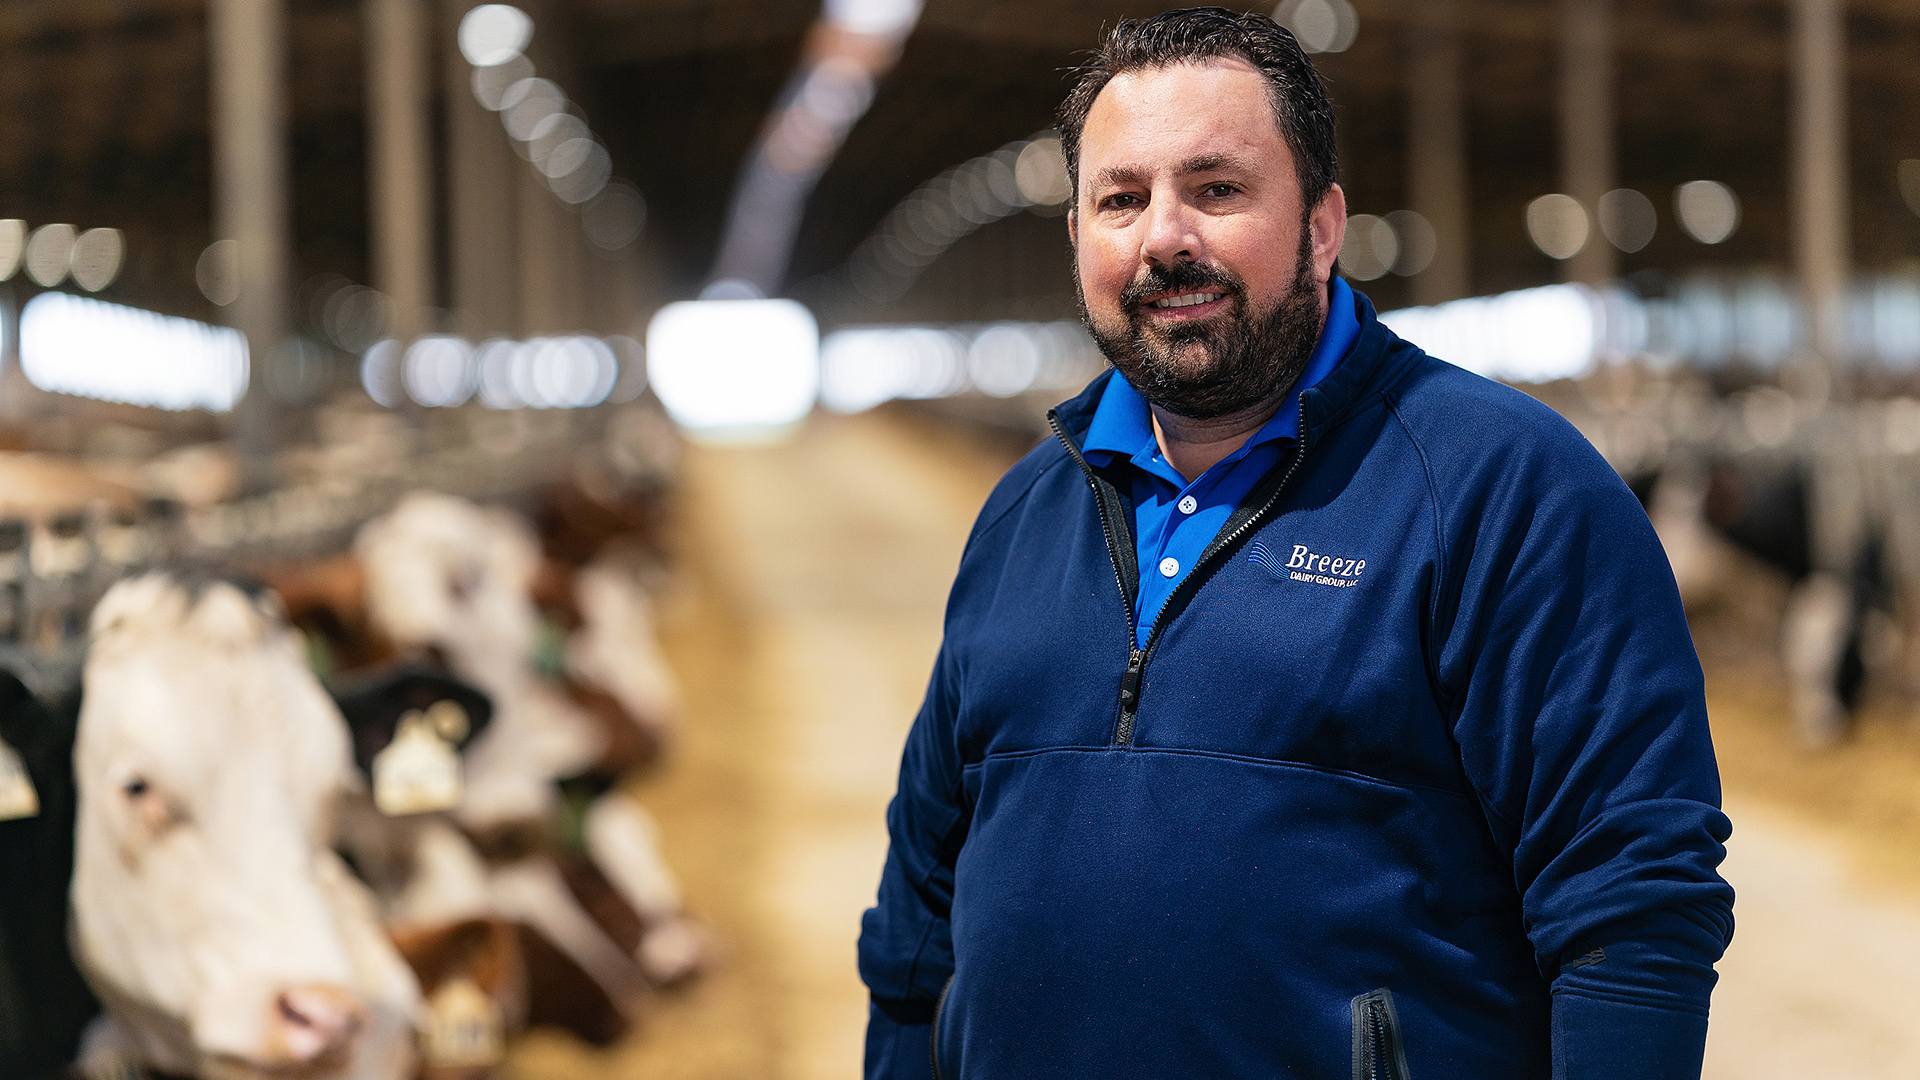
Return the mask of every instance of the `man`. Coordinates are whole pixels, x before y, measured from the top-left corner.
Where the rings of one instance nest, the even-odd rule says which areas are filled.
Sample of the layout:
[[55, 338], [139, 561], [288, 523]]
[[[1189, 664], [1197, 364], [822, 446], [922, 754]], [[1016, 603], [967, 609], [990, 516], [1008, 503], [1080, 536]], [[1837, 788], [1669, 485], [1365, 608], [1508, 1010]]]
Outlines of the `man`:
[[909, 736], [889, 821], [893, 845], [860, 941], [861, 972], [872, 993], [868, 1077], [1670, 1078], [1699, 1075], [1713, 965], [1731, 933], [1731, 891], [1716, 874], [1726, 836], [1698, 666], [1663, 552], [1631, 493], [1570, 426], [1530, 398], [1435, 360], [1393, 335], [1333, 272], [1345, 225], [1329, 103], [1294, 39], [1262, 17], [1206, 8], [1120, 24], [1081, 74], [1060, 119], [1075, 195], [1069, 225], [1086, 322], [1116, 368], [1052, 414], [1057, 436], [1013, 468], [986, 503], [962, 557], [926, 702]]

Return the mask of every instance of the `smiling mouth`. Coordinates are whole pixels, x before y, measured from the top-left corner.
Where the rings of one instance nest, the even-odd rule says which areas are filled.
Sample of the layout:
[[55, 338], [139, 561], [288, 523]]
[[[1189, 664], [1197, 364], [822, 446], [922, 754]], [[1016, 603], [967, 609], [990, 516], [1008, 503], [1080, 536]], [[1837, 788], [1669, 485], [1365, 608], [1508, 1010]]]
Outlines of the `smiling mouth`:
[[1156, 299], [1148, 302], [1148, 306], [1157, 309], [1175, 309], [1195, 306], [1221, 299], [1225, 294], [1221, 292], [1192, 292]]

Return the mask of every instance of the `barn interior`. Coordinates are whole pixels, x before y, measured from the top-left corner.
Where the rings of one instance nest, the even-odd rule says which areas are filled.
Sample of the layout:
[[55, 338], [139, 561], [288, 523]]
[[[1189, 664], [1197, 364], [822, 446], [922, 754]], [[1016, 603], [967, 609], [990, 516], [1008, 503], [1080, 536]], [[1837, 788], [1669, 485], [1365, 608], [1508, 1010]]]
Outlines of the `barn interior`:
[[[508, 511], [564, 565], [612, 550], [646, 601], [673, 702], [665, 749], [618, 782], [651, 816], [700, 952], [688, 975], [653, 980], [609, 1039], [522, 1017], [478, 1067], [508, 1077], [842, 1077], [859, 1068], [868, 1008], [853, 949], [886, 852], [885, 808], [940, 635], [942, 606], [975, 513], [999, 476], [1047, 432], [1043, 414], [1106, 366], [1079, 323], [1055, 113], [1075, 66], [1113, 23], [1165, 9], [1123, 0], [760, 0], [9, 0], [0, 14], [0, 664], [48, 701], [72, 691], [87, 660], [87, 612], [112, 585], [154, 567], [186, 564], [309, 585], [414, 492], [436, 491]], [[1402, 334], [1469, 370], [1519, 386], [1567, 415], [1640, 495], [1668, 547], [1702, 660], [1733, 834], [1727, 866], [1741, 922], [1715, 995], [1707, 1078], [1920, 1075], [1920, 544], [1920, 9], [1907, 0], [1285, 0], [1270, 11], [1312, 54], [1333, 99], [1350, 225], [1340, 270]], [[1811, 662], [1784, 645], [1835, 589], [1831, 657]], [[344, 641], [303, 624], [323, 678], [352, 666]], [[11, 840], [0, 759], [0, 878]], [[0, 920], [0, 962], [25, 932]], [[573, 628], [548, 604], [542, 635]]]

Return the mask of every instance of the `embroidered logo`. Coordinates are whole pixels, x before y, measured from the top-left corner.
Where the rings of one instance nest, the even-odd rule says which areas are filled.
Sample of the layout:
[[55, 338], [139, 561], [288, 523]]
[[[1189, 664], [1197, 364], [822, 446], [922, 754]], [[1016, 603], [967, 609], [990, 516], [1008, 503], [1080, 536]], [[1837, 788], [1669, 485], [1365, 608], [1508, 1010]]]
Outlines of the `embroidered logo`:
[[1289, 557], [1284, 561], [1261, 541], [1256, 541], [1249, 547], [1249, 560], [1279, 580], [1300, 581], [1335, 587], [1350, 587], [1356, 585], [1367, 565], [1366, 561], [1313, 553], [1306, 545], [1293, 544]]

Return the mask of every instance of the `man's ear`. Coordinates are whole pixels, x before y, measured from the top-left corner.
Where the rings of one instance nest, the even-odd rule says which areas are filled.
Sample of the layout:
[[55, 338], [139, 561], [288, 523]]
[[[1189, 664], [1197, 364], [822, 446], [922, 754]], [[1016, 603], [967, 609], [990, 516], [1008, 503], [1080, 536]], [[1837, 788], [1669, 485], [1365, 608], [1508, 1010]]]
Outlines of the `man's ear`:
[[1070, 208], [1066, 216], [1066, 222], [1070, 245], [1077, 247], [1077, 208]]
[[1347, 211], [1343, 189], [1337, 184], [1333, 184], [1310, 213], [1308, 220], [1311, 236], [1312, 259], [1317, 283], [1324, 285], [1328, 282], [1342, 246], [1347, 222]]

